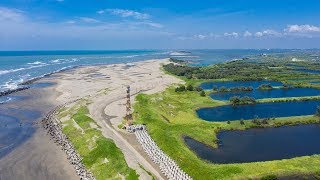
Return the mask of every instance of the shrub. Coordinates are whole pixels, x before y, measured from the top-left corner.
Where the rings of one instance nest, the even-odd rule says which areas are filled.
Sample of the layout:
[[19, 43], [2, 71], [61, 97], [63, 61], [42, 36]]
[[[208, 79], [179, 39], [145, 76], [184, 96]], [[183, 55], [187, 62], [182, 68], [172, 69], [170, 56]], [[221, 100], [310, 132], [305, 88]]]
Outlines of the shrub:
[[194, 87], [194, 90], [198, 92], [200, 92], [204, 90], [200, 87]]
[[236, 105], [247, 104], [255, 104], [256, 102], [256, 100], [254, 98], [246, 96], [241, 98], [242, 97], [237, 96], [233, 96], [235, 97], [232, 97], [229, 99], [232, 105]]
[[184, 85], [180, 86], [175, 89], [175, 92], [181, 92], [186, 91], [186, 89]]
[[277, 176], [275, 175], [268, 175], [260, 178], [262, 179], [260, 180], [277, 180]]
[[225, 86], [221, 86], [218, 91], [221, 92], [227, 92], [228, 90]]
[[200, 92], [200, 96], [205, 97], [206, 95], [206, 94], [203, 90]]
[[194, 89], [192, 85], [189, 85], [185, 88], [189, 91], [193, 91]]
[[268, 119], [266, 118], [262, 120], [261, 123], [264, 124], [268, 124]]
[[262, 84], [257, 88], [260, 90], [269, 90], [274, 88], [269, 84]]

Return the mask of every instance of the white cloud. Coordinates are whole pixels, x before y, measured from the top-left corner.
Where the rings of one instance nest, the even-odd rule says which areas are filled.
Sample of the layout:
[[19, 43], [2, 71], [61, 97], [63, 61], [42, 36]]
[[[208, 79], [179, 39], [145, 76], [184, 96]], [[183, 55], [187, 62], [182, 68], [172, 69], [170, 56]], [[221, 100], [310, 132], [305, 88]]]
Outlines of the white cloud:
[[97, 11], [98, 14], [102, 14], [106, 12], [109, 12], [111, 14], [126, 18], [127, 17], [131, 17], [136, 19], [143, 20], [149, 19], [152, 17], [148, 14], [139, 12], [131, 10], [125, 9], [107, 9], [103, 10]]
[[70, 20], [65, 22], [68, 24], [75, 24], [77, 22], [73, 20]]
[[89, 23], [97, 23], [101, 21], [98, 20], [93, 18], [85, 17], [80, 17], [79, 19], [84, 22]]
[[320, 26], [317, 26], [305, 24], [306, 25], [288, 25], [286, 29], [284, 29], [285, 32], [294, 33], [311, 33], [320, 32]]
[[99, 14], [104, 14], [106, 12], [104, 10], [100, 10], [96, 12]]
[[3, 7], [0, 7], [0, 21], [13, 21], [17, 22], [25, 20], [24, 13], [25, 12], [15, 9], [11, 9]]
[[58, 2], [64, 2], [64, 0], [55, 0]]
[[248, 31], [245, 31], [243, 35], [244, 37], [248, 37], [252, 36], [252, 33]]
[[226, 37], [232, 37], [237, 38], [238, 37], [238, 33], [234, 32], [230, 33], [225, 32], [227, 33], [222, 34]]
[[141, 23], [155, 28], [161, 28], [164, 26], [162, 24], [153, 22], [143, 22]]
[[256, 32], [255, 35], [257, 37], [262, 37], [263, 35], [263, 33], [261, 32]]
[[268, 29], [266, 30], [265, 30], [261, 32], [256, 32], [255, 35], [257, 37], [270, 36], [268, 37], [272, 36], [277, 37], [281, 37], [282, 35], [282, 34], [274, 30]]
[[199, 35], [195, 35], [193, 36], [197, 39], [201, 39], [201, 40], [206, 38], [208, 36], [200, 34]]

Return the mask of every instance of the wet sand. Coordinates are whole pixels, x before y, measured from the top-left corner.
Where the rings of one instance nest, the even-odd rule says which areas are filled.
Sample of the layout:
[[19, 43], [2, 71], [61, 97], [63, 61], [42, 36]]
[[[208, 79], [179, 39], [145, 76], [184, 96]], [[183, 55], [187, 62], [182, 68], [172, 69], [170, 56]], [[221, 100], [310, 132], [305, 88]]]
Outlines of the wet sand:
[[[54, 92], [53, 86], [44, 89], [38, 88], [30, 89], [12, 94], [12, 96], [23, 96], [21, 100], [14, 101], [1, 105], [1, 107], [5, 112], [7, 114], [18, 119], [18, 123], [12, 125], [19, 131], [13, 134], [21, 139], [21, 142], [17, 140], [7, 143], [12, 143], [13, 150], [9, 152], [5, 152], [4, 156], [0, 159], [0, 180], [39, 180], [48, 179], [52, 180], [69, 179], [79, 179], [76, 175], [74, 170], [67, 160], [64, 152], [55, 145], [40, 124], [35, 124], [35, 122], [39, 122], [46, 113], [55, 106], [54, 101], [58, 94]], [[31, 113], [35, 111], [36, 113]]]

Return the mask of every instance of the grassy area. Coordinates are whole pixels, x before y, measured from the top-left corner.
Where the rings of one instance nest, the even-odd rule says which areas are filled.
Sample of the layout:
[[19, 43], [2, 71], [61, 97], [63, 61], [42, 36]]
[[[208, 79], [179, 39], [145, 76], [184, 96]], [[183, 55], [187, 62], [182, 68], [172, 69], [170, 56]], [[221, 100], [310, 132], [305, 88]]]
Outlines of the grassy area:
[[70, 119], [63, 122], [63, 131], [68, 137], [71, 141], [78, 153], [83, 157], [82, 161], [87, 168], [91, 171], [98, 180], [113, 179], [121, 179], [134, 180], [138, 179], [138, 174], [137, 176], [136, 171], [128, 167], [125, 160], [123, 155], [119, 148], [117, 148], [113, 140], [105, 138], [99, 129], [99, 127], [92, 118], [88, 116], [89, 112], [85, 105], [80, 105], [78, 104], [68, 109], [66, 108], [60, 111], [59, 118], [66, 118]]
[[[162, 149], [180, 165], [180, 167], [195, 179], [203, 179], [204, 175], [208, 179], [223, 179], [246, 178], [259, 178], [270, 175], [285, 176], [295, 174], [306, 174], [319, 172], [320, 159], [320, 155], [308, 156], [284, 160], [236, 164], [213, 164], [200, 159], [184, 144], [183, 136], [189, 136], [212, 147], [217, 147], [217, 139], [216, 134], [222, 130], [233, 130], [237, 129], [242, 130], [258, 126], [249, 120], [245, 121], [244, 125], [240, 125], [240, 121], [233, 121], [229, 124], [226, 122], [208, 122], [198, 118], [194, 110], [201, 107], [226, 105], [230, 102], [224, 101], [216, 101], [207, 96], [202, 97], [195, 91], [174, 92], [174, 86], [161, 93], [150, 95], [141, 94], [137, 96], [136, 101], [134, 115], [136, 122], [146, 124], [148, 130], [151, 136]], [[313, 116], [301, 116], [297, 117], [277, 118], [273, 120], [269, 120], [268, 124], [259, 125], [259, 127], [268, 127], [308, 123], [319, 123], [319, 119]], [[265, 98], [263, 101], [268, 102]]]

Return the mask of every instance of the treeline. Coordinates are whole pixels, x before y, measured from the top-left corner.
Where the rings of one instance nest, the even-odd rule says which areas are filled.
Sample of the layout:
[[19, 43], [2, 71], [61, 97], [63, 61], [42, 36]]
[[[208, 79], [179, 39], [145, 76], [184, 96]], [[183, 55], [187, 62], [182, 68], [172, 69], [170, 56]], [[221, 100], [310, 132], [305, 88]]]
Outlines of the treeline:
[[238, 92], [249, 91], [253, 91], [253, 87], [249, 86], [249, 87], [240, 86], [242, 87], [236, 87], [226, 88], [225, 86], [221, 86], [219, 89], [217, 86], [214, 86], [213, 89], [213, 91], [220, 92]]
[[193, 73], [201, 68], [197, 67], [193, 67], [189, 66], [177, 65], [171, 63], [163, 66], [164, 70], [172, 74], [179, 76], [184, 76], [189, 79], [191, 79], [193, 77]]
[[188, 66], [184, 65], [172, 64], [168, 64], [163, 66], [164, 70], [172, 74], [179, 76], [183, 76], [189, 79], [193, 78], [198, 79], [214, 79], [229, 78], [235, 80], [241, 81], [256, 80], [263, 80], [266, 75], [273, 71], [272, 69], [269, 69], [267, 65], [263, 64], [246, 62], [244, 61], [234, 61], [205, 67]]
[[194, 91], [199, 92], [200, 96], [204, 96], [202, 97], [206, 96], [206, 94], [204, 90], [200, 87], [193, 87], [192, 85], [188, 85], [186, 86], [182, 85], [180, 86], [179, 86], [175, 88], [175, 92], [181, 92], [190, 91]]
[[246, 96], [243, 97], [235, 96], [233, 97], [232, 97], [229, 99], [232, 105], [237, 105], [252, 104], [256, 104], [256, 100], [254, 98]]
[[177, 59], [175, 58], [170, 58], [169, 60], [170, 62], [179, 63], [186, 63], [186, 61]]

